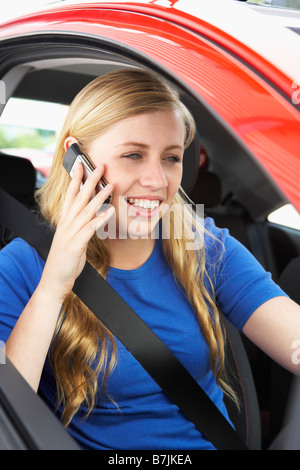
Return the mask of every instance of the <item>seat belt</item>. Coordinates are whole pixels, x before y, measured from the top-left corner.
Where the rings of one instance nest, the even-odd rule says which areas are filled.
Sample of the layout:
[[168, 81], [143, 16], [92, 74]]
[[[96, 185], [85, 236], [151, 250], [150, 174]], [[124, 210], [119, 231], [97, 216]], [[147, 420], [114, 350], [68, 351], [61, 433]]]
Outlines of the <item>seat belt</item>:
[[[74, 284], [73, 291], [97, 317], [123, 344], [167, 395], [206, 438], [219, 450], [247, 450], [247, 447], [227, 420], [194, 379], [165, 345], [97, 271], [87, 262]], [[33, 246], [41, 257], [46, 260], [51, 244], [53, 234], [47, 225], [38, 220], [37, 216], [22, 204], [0, 188], [0, 223], [13, 232], [14, 236], [22, 237], [26, 242]]]

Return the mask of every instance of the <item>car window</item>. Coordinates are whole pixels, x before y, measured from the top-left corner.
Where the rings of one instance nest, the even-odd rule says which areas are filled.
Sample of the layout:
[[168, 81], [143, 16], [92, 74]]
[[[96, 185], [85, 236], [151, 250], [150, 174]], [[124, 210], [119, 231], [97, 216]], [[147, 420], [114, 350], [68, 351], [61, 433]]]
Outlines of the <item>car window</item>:
[[248, 0], [247, 3], [251, 4], [266, 5], [278, 7], [290, 8], [295, 9], [300, 9], [300, 0]]
[[61, 128], [68, 110], [68, 106], [55, 103], [17, 98], [10, 98], [0, 118], [0, 151], [6, 154], [23, 157], [29, 159], [37, 171], [38, 178], [37, 185], [40, 186], [49, 175], [52, 163], [53, 154], [58, 133]]
[[287, 227], [292, 228], [299, 230], [300, 230], [300, 215], [294, 207], [290, 204], [286, 204], [269, 214], [268, 219], [270, 222]]

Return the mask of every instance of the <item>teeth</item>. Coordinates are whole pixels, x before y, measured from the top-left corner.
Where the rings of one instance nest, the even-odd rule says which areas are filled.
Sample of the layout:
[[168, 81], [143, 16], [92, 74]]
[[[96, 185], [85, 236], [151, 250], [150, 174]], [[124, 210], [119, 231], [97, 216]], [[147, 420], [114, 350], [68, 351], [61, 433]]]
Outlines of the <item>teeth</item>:
[[128, 201], [130, 204], [134, 204], [134, 205], [147, 210], [153, 210], [159, 206], [160, 202], [161, 201], [156, 200], [152, 200], [144, 199], [146, 200], [141, 199], [129, 198]]

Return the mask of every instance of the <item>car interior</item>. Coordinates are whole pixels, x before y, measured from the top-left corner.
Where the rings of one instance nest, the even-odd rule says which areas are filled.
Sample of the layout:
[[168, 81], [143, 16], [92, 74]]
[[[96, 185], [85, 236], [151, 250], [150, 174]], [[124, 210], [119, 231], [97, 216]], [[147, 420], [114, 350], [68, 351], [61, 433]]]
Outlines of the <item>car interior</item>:
[[[268, 222], [268, 214], [287, 202], [284, 196], [266, 174], [252, 154], [215, 112], [180, 80], [171, 73], [136, 53], [127, 49], [118, 50], [115, 46], [96, 43], [91, 40], [65, 37], [58, 38], [43, 38], [43, 44], [28, 38], [20, 44], [13, 40], [8, 41], [5, 50], [0, 50], [0, 78], [6, 82], [6, 102], [11, 97], [38, 100], [68, 105], [79, 90], [95, 77], [112, 70], [124, 67], [141, 67], [159, 73], [178, 89], [183, 101], [193, 114], [197, 125], [197, 136], [185, 154], [182, 186], [194, 204], [203, 204], [206, 216], [213, 217], [217, 226], [228, 228], [231, 234], [247, 247], [264, 267], [294, 300], [300, 302], [300, 297], [295, 284], [295, 272], [299, 272], [300, 248], [300, 234], [298, 230]], [[235, 419], [235, 424], [251, 448], [267, 448], [282, 428], [293, 376], [275, 363], [226, 323], [226, 328], [236, 347], [228, 346], [229, 362], [236, 371], [238, 367], [242, 376], [235, 382], [243, 399], [242, 411]], [[37, 184], [37, 170], [28, 159], [6, 153], [0, 150], [0, 186], [33, 211], [37, 211], [34, 194]], [[2, 226], [0, 232], [1, 247], [8, 243], [14, 235]]]

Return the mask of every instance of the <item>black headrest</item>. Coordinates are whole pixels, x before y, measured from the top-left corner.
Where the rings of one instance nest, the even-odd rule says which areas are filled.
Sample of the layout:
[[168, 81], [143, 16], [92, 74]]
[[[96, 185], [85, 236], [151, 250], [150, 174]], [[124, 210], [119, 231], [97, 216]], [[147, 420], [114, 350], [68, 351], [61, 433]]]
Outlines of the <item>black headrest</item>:
[[300, 267], [300, 255], [290, 261], [281, 274], [277, 281], [279, 285], [296, 303], [300, 303], [299, 281]]
[[36, 172], [34, 167], [28, 159], [20, 157], [5, 154], [0, 152], [0, 187], [20, 201], [29, 205], [34, 204], [34, 197], [36, 177]]
[[196, 182], [198, 174], [200, 163], [200, 140], [197, 132], [193, 141], [188, 148], [184, 151], [183, 168], [183, 175], [181, 185], [185, 192], [189, 195], [193, 188]]
[[190, 199], [196, 204], [203, 204], [206, 208], [210, 208], [215, 207], [220, 203], [221, 197], [221, 183], [219, 178], [216, 174], [209, 171], [205, 169], [199, 169], [197, 180], [192, 190], [189, 195]]
[[210, 208], [217, 206], [220, 202], [221, 198], [221, 183], [219, 177], [215, 174], [207, 170], [209, 163], [209, 159], [203, 147], [202, 149], [200, 138], [196, 131], [195, 139], [185, 151], [183, 162], [183, 176], [181, 186], [195, 204], [203, 204], [205, 207]]

